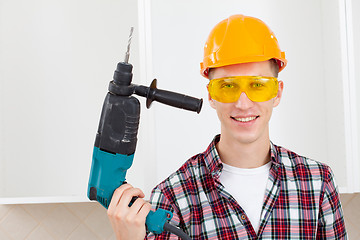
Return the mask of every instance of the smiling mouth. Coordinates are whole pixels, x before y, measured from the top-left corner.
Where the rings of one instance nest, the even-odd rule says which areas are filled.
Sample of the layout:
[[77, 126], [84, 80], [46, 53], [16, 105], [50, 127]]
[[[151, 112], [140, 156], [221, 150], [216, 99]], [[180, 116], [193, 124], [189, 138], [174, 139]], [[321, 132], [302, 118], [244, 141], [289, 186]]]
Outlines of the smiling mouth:
[[233, 120], [241, 122], [249, 122], [254, 120], [258, 118], [260, 116], [252, 116], [254, 117], [239, 118], [231, 117]]

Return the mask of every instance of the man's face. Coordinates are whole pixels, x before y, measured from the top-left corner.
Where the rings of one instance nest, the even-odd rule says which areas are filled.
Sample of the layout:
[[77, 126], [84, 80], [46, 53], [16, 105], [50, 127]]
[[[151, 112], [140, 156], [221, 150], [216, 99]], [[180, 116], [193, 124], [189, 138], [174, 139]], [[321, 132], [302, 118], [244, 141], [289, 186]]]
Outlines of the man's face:
[[[279, 89], [276, 97], [268, 101], [262, 102], [254, 102], [249, 99], [245, 93], [242, 93], [238, 100], [232, 103], [223, 103], [212, 99], [209, 94], [209, 100], [211, 107], [215, 109], [221, 124], [221, 136], [222, 140], [232, 144], [235, 141], [244, 144], [252, 143], [258, 141], [268, 141], [269, 137], [269, 120], [270, 120], [273, 108], [279, 104], [281, 98], [283, 87], [283, 82], [279, 80]], [[234, 76], [258, 76], [273, 77], [270, 61], [265, 61], [263, 62], [259, 62], [245, 63], [220, 67], [212, 70], [211, 75], [211, 79]]]

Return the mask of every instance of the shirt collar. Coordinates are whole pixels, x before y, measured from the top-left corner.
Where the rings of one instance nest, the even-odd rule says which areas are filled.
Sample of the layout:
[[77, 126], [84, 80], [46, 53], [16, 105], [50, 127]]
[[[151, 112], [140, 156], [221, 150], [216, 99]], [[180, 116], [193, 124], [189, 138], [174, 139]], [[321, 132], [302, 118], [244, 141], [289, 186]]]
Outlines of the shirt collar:
[[223, 166], [219, 156], [218, 152], [216, 148], [216, 144], [220, 141], [220, 134], [218, 135], [216, 135], [210, 144], [207, 149], [204, 153], [204, 157], [205, 165], [209, 172], [216, 178], [218, 178], [220, 175]]
[[276, 165], [280, 165], [281, 163], [281, 155], [279, 153], [279, 149], [278, 149], [279, 147], [274, 144], [270, 141], [271, 157], [271, 161]]
[[[208, 170], [215, 178], [219, 178], [223, 167], [223, 165], [219, 156], [218, 152], [216, 148], [216, 144], [220, 141], [220, 134], [216, 135], [204, 153], [204, 158], [205, 164]], [[274, 165], [278, 167], [280, 165], [281, 161], [280, 155], [277, 148], [276, 144], [275, 146], [270, 140], [270, 147], [271, 153], [270, 151], [271, 156], [271, 160]]]

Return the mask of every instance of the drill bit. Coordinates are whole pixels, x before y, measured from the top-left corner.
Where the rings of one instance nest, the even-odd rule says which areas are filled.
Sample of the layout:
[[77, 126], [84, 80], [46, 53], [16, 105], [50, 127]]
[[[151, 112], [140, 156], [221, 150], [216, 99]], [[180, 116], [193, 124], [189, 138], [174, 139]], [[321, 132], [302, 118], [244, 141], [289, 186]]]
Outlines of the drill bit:
[[125, 59], [124, 62], [127, 63], [128, 63], [129, 59], [130, 51], [130, 46], [132, 38], [132, 34], [133, 34], [134, 27], [131, 27], [130, 32], [129, 38], [128, 40], [127, 51], [125, 55]]

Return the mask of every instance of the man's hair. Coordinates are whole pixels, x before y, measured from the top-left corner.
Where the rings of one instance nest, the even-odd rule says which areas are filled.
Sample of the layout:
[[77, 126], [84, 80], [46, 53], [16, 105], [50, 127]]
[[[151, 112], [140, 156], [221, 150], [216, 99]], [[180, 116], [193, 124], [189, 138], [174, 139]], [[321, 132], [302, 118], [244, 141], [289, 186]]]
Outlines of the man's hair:
[[[279, 67], [278, 63], [276, 59], [270, 59], [271, 69], [273, 72], [273, 77], [279, 78], [278, 77], [279, 71]], [[214, 68], [210, 68], [208, 74], [208, 76], [210, 80], [213, 79], [212, 73], [213, 73]]]
[[278, 78], [279, 70], [279, 65], [277, 60], [275, 59], [270, 59], [271, 68], [273, 72], [273, 76], [277, 78]]

